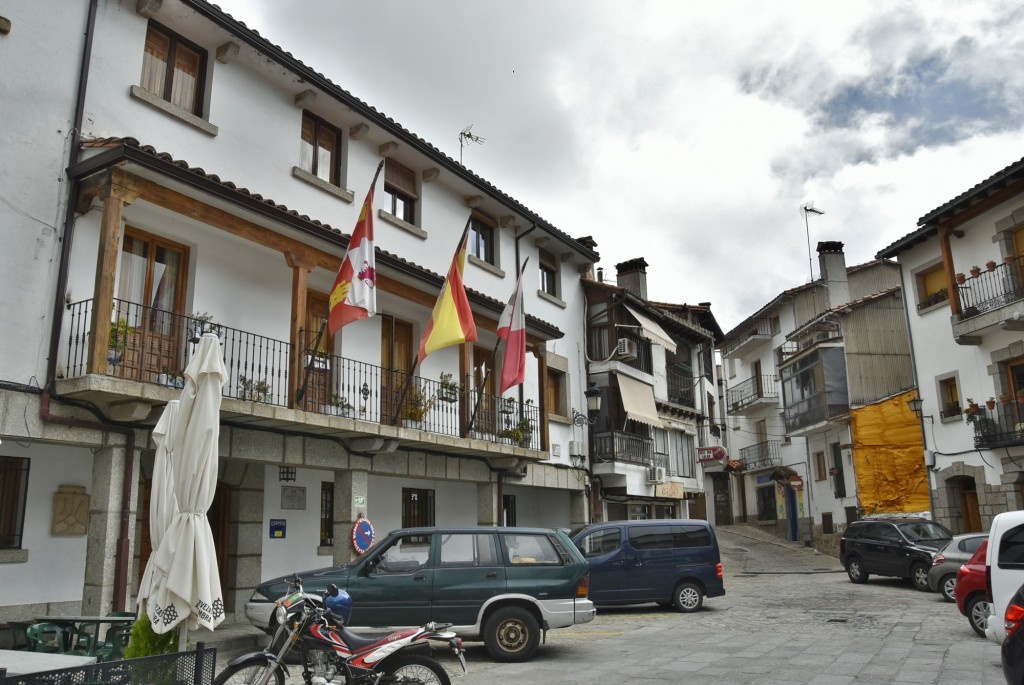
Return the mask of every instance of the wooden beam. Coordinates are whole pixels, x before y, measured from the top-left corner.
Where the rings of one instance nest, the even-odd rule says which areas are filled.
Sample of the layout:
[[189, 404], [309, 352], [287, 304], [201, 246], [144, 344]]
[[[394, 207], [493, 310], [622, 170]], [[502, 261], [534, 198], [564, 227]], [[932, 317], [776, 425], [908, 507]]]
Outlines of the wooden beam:
[[301, 409], [297, 401], [297, 391], [300, 383], [303, 370], [303, 350], [299, 348], [303, 342], [300, 337], [300, 330], [304, 324], [307, 307], [308, 285], [308, 275], [316, 266], [313, 260], [306, 253], [298, 253], [290, 252], [285, 254], [286, 261], [292, 272], [290, 339], [293, 343], [290, 347], [289, 362], [288, 406], [297, 409]]
[[547, 367], [545, 354], [537, 354], [538, 362], [538, 385], [539, 389], [538, 406], [540, 426], [540, 450], [550, 451], [549, 438], [548, 409], [546, 405]]
[[[953, 315], [958, 315], [961, 310], [961, 303], [959, 293], [959, 289], [955, 279], [950, 241], [950, 237], [952, 230], [946, 226], [940, 226], [938, 232], [939, 247], [943, 262], [944, 274], [947, 283], [948, 301]], [[907, 295], [909, 303], [913, 291]]]

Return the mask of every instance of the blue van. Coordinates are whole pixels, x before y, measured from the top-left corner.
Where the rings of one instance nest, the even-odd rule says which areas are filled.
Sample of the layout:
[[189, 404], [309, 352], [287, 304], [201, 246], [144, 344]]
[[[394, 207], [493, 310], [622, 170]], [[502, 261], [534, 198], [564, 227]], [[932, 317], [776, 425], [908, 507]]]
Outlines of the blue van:
[[574, 533], [571, 539], [588, 560], [590, 568], [589, 598], [595, 605], [609, 605], [654, 602], [666, 607], [671, 605], [681, 612], [692, 612], [701, 609], [705, 597], [717, 597], [725, 594], [718, 542], [712, 527], [706, 520], [668, 520], [616, 521], [592, 524]]

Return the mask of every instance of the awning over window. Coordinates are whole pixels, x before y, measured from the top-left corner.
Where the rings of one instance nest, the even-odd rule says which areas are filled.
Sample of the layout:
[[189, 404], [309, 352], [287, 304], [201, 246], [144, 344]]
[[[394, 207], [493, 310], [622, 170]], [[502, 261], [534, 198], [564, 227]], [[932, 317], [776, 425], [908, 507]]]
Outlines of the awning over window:
[[658, 324], [632, 307], [627, 304], [625, 307], [630, 313], [640, 324], [643, 337], [654, 343], [661, 345], [670, 352], [676, 353], [676, 345], [664, 329]]
[[619, 373], [617, 377], [623, 406], [629, 419], [656, 427], [664, 427], [658, 415], [654, 398], [653, 387], [623, 374]]

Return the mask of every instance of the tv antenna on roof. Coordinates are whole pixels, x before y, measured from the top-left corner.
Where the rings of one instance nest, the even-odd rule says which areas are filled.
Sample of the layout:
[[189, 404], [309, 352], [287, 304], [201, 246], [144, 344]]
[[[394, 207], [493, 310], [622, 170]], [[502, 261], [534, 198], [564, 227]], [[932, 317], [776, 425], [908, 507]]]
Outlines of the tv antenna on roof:
[[482, 144], [485, 142], [485, 138], [481, 136], [472, 133], [471, 130], [473, 124], [469, 124], [459, 133], [460, 149], [460, 164], [463, 164], [463, 156], [462, 152], [467, 143], [467, 141], [471, 143]]
[[810, 279], [813, 283], [813, 265], [809, 232], [809, 227], [808, 214], [825, 215], [824, 211], [814, 207], [814, 201], [806, 203], [801, 207], [801, 211], [804, 213], [805, 223], [805, 229], [807, 237], [808, 258], [810, 274]]

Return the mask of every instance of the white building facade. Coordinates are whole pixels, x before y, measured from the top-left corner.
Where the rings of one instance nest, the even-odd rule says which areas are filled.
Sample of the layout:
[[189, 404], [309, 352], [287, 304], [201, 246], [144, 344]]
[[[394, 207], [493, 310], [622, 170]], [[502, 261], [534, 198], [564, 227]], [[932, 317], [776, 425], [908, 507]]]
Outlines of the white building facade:
[[[10, 31], [0, 36], [0, 54], [9, 69], [0, 106], [6, 123], [0, 181], [5, 248], [0, 259], [8, 320], [25, 322], [4, 335], [0, 367], [0, 464], [5, 501], [0, 508], [0, 579], [8, 590], [0, 618], [14, 619], [52, 611], [89, 613], [132, 607], [139, 567], [148, 557], [147, 501], [152, 464], [151, 430], [194, 349], [197, 326], [220, 333], [229, 377], [221, 407], [220, 482], [210, 515], [229, 615], [239, 615], [255, 584], [268, 577], [349, 560], [353, 522], [368, 517], [379, 534], [404, 525], [529, 525], [567, 528], [588, 522], [585, 469], [570, 458], [570, 441], [587, 439], [571, 421], [573, 408], [586, 406], [581, 273], [597, 262], [598, 254], [283, 50], [202, 0], [96, 0], [55, 10], [52, 3], [22, 4], [6, 10]], [[349, 324], [332, 337], [322, 326], [341, 258], [373, 178], [378, 316]], [[464, 275], [479, 341], [441, 349], [414, 367], [416, 350], [465, 225], [469, 224], [470, 248]], [[525, 383], [499, 395], [496, 323], [527, 257], [525, 306], [528, 348]]]
[[985, 531], [997, 513], [1023, 508], [1024, 418], [1024, 323], [1024, 295], [1021, 260], [1024, 253], [1024, 160], [1000, 171], [923, 216], [916, 230], [879, 252], [880, 256], [899, 260], [914, 355], [935, 519], [957, 532]]

